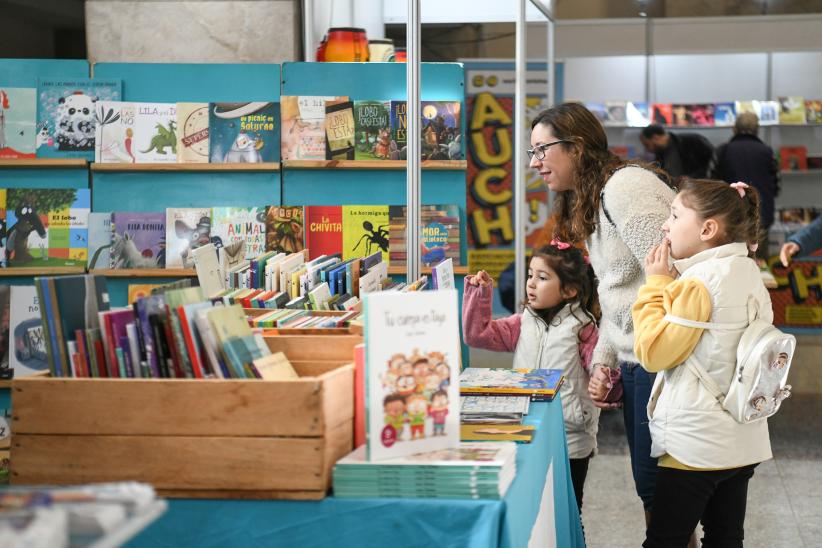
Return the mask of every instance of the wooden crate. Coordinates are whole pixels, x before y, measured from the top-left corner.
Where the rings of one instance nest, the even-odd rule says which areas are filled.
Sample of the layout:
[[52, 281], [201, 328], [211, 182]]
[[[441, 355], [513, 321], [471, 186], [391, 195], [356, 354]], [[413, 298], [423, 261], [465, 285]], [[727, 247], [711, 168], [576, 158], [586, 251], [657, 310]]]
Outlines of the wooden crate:
[[23, 378], [12, 381], [13, 410], [12, 484], [76, 484], [92, 482], [132, 480], [151, 483], [161, 495], [170, 497], [323, 499], [330, 485], [333, 464], [352, 450], [354, 373], [350, 349], [328, 340], [299, 349], [299, 341], [283, 339], [268, 345], [287, 352], [301, 378], [290, 381], [239, 380]]

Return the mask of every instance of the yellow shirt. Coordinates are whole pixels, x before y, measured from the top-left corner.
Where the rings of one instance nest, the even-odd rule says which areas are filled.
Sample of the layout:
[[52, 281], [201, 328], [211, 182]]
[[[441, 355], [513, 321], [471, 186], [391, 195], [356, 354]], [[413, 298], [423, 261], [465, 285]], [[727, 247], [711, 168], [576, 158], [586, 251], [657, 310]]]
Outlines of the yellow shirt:
[[[701, 336], [703, 329], [683, 326], [665, 321], [663, 316], [670, 314], [693, 321], [708, 322], [711, 314], [711, 300], [707, 288], [698, 280], [693, 278], [678, 280], [665, 275], [649, 275], [639, 290], [637, 299], [631, 310], [634, 324], [634, 350], [642, 367], [650, 372], [659, 372], [682, 364], [694, 350]], [[703, 470], [686, 466], [666, 453], [658, 461], [659, 466], [688, 470]]]

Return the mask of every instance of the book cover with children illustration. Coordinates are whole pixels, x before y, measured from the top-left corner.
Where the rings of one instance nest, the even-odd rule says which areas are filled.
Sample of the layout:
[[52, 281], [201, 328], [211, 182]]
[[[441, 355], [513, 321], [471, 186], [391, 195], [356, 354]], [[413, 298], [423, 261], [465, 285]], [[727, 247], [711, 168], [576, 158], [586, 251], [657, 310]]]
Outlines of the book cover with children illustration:
[[456, 290], [432, 292], [379, 292], [365, 296], [366, 382], [366, 421], [368, 460], [378, 460], [459, 446], [459, 396], [457, 381], [460, 368], [459, 316]]
[[40, 158], [83, 158], [94, 160], [95, 152], [97, 117], [96, 111], [98, 101], [118, 101], [121, 96], [122, 81], [118, 80], [103, 80], [81, 79], [64, 80], [56, 79], [39, 79], [37, 86], [37, 119], [36, 156]]

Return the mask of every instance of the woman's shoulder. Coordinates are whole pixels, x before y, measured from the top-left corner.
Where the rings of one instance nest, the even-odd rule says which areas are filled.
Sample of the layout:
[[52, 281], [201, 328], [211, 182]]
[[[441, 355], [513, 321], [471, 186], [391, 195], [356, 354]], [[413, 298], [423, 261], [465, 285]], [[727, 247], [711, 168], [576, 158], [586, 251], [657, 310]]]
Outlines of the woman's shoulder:
[[617, 170], [611, 175], [606, 183], [605, 188], [607, 193], [623, 191], [628, 186], [633, 192], [639, 187], [648, 187], [656, 189], [670, 191], [670, 188], [652, 171], [639, 165], [629, 164]]
[[603, 197], [609, 211], [614, 210], [625, 210], [640, 209], [644, 211], [657, 209], [666, 213], [674, 196], [674, 191], [653, 172], [643, 167], [634, 165], [629, 165], [614, 172], [608, 180], [604, 188]]

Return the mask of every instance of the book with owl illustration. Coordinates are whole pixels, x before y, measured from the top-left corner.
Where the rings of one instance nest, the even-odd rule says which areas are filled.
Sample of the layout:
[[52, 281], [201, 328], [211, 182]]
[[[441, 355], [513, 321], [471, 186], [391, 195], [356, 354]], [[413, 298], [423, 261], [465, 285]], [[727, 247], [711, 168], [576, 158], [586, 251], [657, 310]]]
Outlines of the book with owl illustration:
[[150, 268], [165, 268], [166, 213], [162, 212], [113, 212], [112, 217], [112, 245], [110, 249], [110, 268], [117, 269]]
[[96, 128], [96, 147], [95, 161], [101, 163], [175, 163], [177, 159], [177, 116], [175, 103], [152, 103], [101, 101], [95, 106], [99, 122]]
[[306, 247], [309, 251], [309, 261], [323, 255], [332, 255], [341, 251], [343, 243], [342, 206], [333, 205], [331, 206], [306, 206], [305, 218], [305, 234]]
[[119, 101], [121, 97], [122, 80], [66, 79], [39, 79], [37, 85], [37, 134], [35, 140], [36, 156], [44, 158], [85, 158], [91, 161], [95, 158], [96, 133], [98, 116], [97, 111], [98, 103], [102, 101]]
[[207, 163], [209, 159], [209, 112], [208, 103], [176, 103], [177, 115], [177, 162], [182, 163]]
[[216, 207], [212, 208], [213, 234], [216, 238], [215, 242], [216, 246], [226, 246], [241, 240], [245, 240], [245, 258], [249, 260], [263, 254], [266, 246], [266, 207]]
[[88, 218], [90, 210], [90, 189], [38, 189], [15, 188], [5, 190], [5, 206], [7, 233], [5, 252], [6, 265], [12, 267], [41, 267], [86, 266], [88, 252]]
[[280, 158], [279, 106], [273, 102], [249, 102], [247, 103], [209, 103], [209, 143], [211, 163], [249, 163], [278, 162]]
[[322, 96], [281, 96], [281, 152], [282, 160], [326, 160], [325, 108], [326, 101], [333, 102], [348, 101], [348, 97]]
[[273, 251], [291, 253], [302, 251], [305, 247], [304, 224], [304, 208], [300, 206], [267, 206], [266, 211], [266, 251]]
[[389, 263], [389, 205], [349, 205], [342, 208], [343, 242], [343, 260], [352, 259], [371, 255], [377, 252], [381, 252], [383, 262]]
[[[455, 265], [461, 265], [461, 236], [459, 210], [459, 205], [422, 205], [421, 212], [420, 258], [423, 266], [431, 266], [438, 263], [447, 258], [452, 258]], [[389, 206], [389, 218], [390, 222], [389, 233], [390, 264], [405, 264], [407, 251], [406, 242], [406, 229], [407, 219], [405, 206]]]
[[36, 112], [36, 88], [13, 88], [0, 86], [0, 159], [19, 159], [35, 157]]
[[390, 102], [373, 100], [359, 100], [354, 102], [355, 138], [355, 160], [381, 160], [388, 159], [390, 154]]
[[355, 124], [353, 102], [349, 101], [326, 101], [325, 109], [326, 115], [325, 119], [326, 145], [326, 160], [355, 160]]
[[458, 379], [460, 368], [459, 312], [457, 302], [457, 290], [411, 292], [374, 292], [364, 296], [366, 367], [366, 423], [368, 460], [377, 460], [458, 446], [459, 442], [459, 400]]
[[207, 208], [166, 208], [166, 268], [194, 268], [194, 262], [191, 250], [212, 242], [212, 231], [211, 210]]

